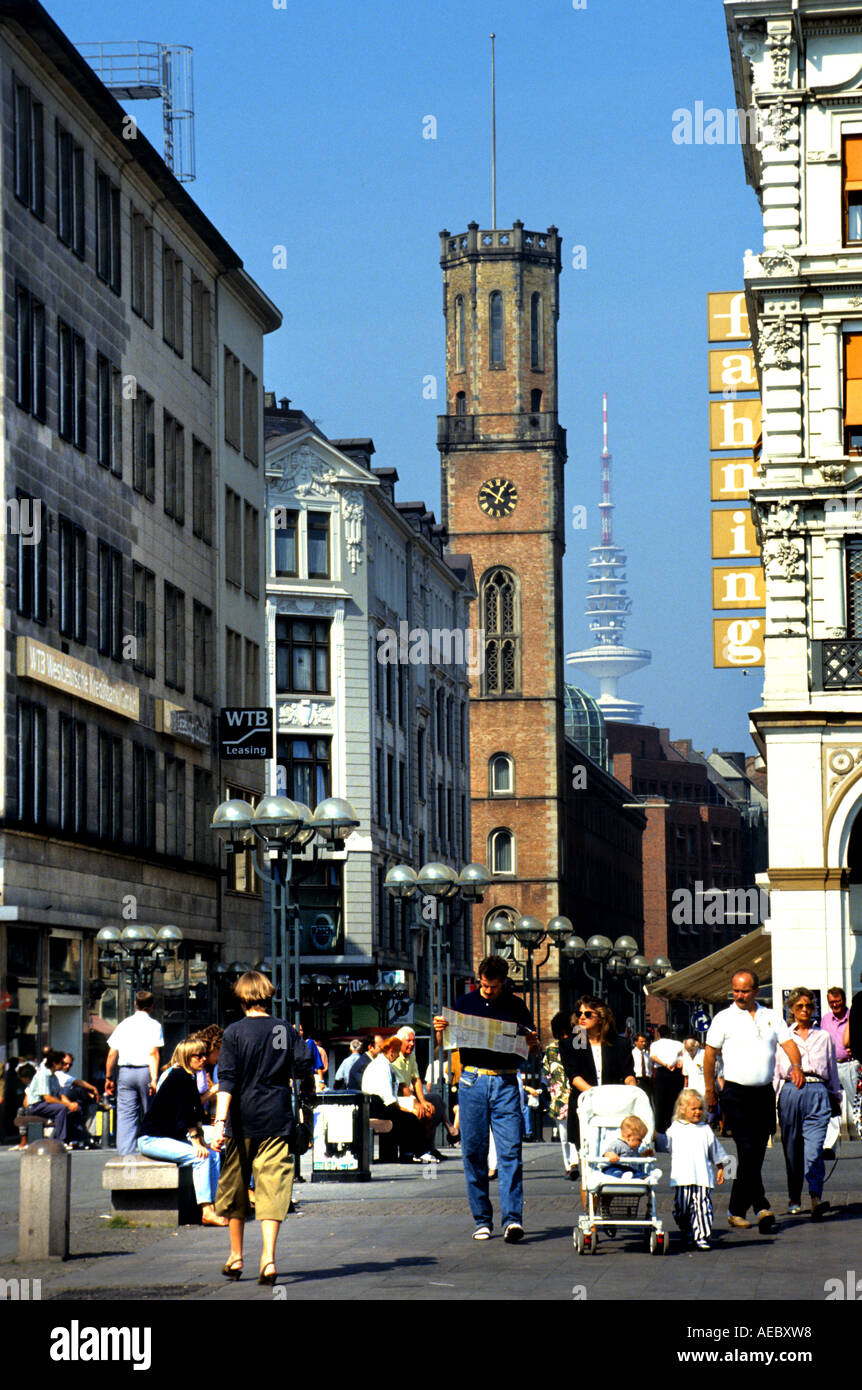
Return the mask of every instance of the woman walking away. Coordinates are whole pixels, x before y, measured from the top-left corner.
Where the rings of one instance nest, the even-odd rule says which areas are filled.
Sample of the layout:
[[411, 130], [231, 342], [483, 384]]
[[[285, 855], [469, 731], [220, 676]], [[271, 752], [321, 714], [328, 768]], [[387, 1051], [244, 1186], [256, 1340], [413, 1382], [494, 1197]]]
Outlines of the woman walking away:
[[171, 1060], [171, 1066], [159, 1088], [152, 1098], [137, 1141], [138, 1152], [149, 1158], [176, 1163], [180, 1166], [193, 1165], [193, 1178], [196, 1197], [202, 1208], [202, 1224], [224, 1226], [228, 1222], [215, 1214], [213, 1205], [219, 1178], [220, 1157], [207, 1143], [213, 1133], [204, 1126], [205, 1115], [198, 1090], [197, 1079], [205, 1064], [206, 1045], [191, 1037], [177, 1045]]
[[790, 1214], [798, 1215], [802, 1213], [801, 1200], [803, 1179], [808, 1182], [812, 1220], [821, 1220], [830, 1204], [822, 1199], [825, 1170], [823, 1148], [830, 1117], [841, 1113], [841, 1085], [837, 1065], [835, 1044], [828, 1031], [811, 1026], [814, 998], [808, 989], [798, 988], [791, 991], [787, 1001], [791, 1035], [799, 1050], [806, 1084], [800, 1088], [786, 1084], [791, 1068], [785, 1053], [780, 1048], [777, 1053], [773, 1083], [778, 1095], [778, 1113], [787, 1174]]
[[276, 1283], [275, 1246], [280, 1225], [288, 1213], [292, 1192], [294, 1165], [288, 1142], [294, 1125], [291, 1082], [295, 1077], [303, 1098], [314, 1098], [311, 1056], [305, 1043], [290, 1023], [269, 1017], [274, 987], [264, 975], [252, 970], [241, 975], [233, 988], [245, 1016], [225, 1030], [219, 1062], [219, 1087], [216, 1104], [215, 1143], [219, 1148], [227, 1137], [225, 1157], [216, 1200], [216, 1211], [230, 1220], [230, 1256], [222, 1271], [227, 1278], [238, 1279], [242, 1274], [244, 1225], [251, 1215], [247, 1191], [254, 1176], [255, 1214], [261, 1224], [263, 1245], [258, 1283]]

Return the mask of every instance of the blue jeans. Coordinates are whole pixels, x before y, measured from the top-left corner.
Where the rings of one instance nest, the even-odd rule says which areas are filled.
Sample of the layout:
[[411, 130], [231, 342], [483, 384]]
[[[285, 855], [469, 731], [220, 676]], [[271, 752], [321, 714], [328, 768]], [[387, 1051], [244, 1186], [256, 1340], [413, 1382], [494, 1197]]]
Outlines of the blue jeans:
[[[192, 1143], [159, 1136], [141, 1136], [137, 1141], [138, 1152], [149, 1158], [177, 1163], [180, 1167], [193, 1164], [193, 1180], [197, 1202], [202, 1205], [214, 1203], [219, 1178], [221, 1163], [220, 1154], [208, 1149], [206, 1157], [196, 1159]], [[209, 1127], [204, 1127], [205, 1137], [209, 1138]]]
[[492, 1126], [498, 1157], [499, 1193], [503, 1226], [522, 1220], [523, 1180], [521, 1147], [522, 1137], [522, 1121], [519, 1090], [516, 1075], [487, 1076], [464, 1070], [458, 1088], [462, 1154], [470, 1209], [476, 1225], [493, 1224], [493, 1211], [489, 1193], [488, 1163], [489, 1131]]
[[136, 1142], [141, 1124], [149, 1106], [150, 1066], [140, 1067], [119, 1066], [117, 1077], [116, 1095], [117, 1113], [117, 1153], [123, 1155], [136, 1153]]
[[778, 1113], [786, 1165], [789, 1199], [798, 1205], [801, 1195], [803, 1179], [807, 1180], [809, 1192], [818, 1198], [822, 1195], [825, 1171], [823, 1146], [831, 1112], [829, 1096], [825, 1085], [813, 1083], [798, 1089], [789, 1082], [784, 1083], [778, 1099]]

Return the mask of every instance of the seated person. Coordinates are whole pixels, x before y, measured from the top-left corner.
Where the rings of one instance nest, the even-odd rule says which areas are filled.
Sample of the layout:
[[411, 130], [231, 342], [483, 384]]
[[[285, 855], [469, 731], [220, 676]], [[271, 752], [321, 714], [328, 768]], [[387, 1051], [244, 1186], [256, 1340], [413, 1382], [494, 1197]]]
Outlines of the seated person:
[[84, 1143], [84, 1131], [81, 1116], [81, 1107], [77, 1102], [68, 1099], [56, 1077], [57, 1072], [63, 1064], [65, 1054], [54, 1050], [49, 1050], [42, 1065], [38, 1068], [28, 1086], [26, 1113], [41, 1116], [50, 1120], [54, 1127], [55, 1138], [66, 1146]]
[[[610, 1142], [602, 1155], [603, 1159], [617, 1160], [636, 1156], [645, 1157], [653, 1155], [653, 1149], [644, 1145], [644, 1139], [647, 1133], [647, 1126], [639, 1117], [632, 1115], [625, 1118], [620, 1125], [620, 1137]], [[605, 1175], [619, 1178], [633, 1176], [642, 1177], [645, 1171], [643, 1166], [638, 1164], [636, 1168], [615, 1162], [612, 1166], [605, 1168]]]
[[205, 1116], [196, 1078], [205, 1065], [207, 1053], [206, 1043], [190, 1037], [178, 1045], [171, 1059], [171, 1066], [150, 1102], [137, 1142], [138, 1152], [147, 1157], [176, 1163], [180, 1166], [193, 1165], [193, 1179], [196, 1197], [202, 1209], [201, 1218], [204, 1225], [227, 1226], [227, 1218], [215, 1214], [214, 1205], [221, 1164], [220, 1154], [209, 1147], [213, 1132], [204, 1122]]
[[[25, 1061], [19, 1063], [14, 1072], [16, 1090], [20, 1091], [20, 1109], [25, 1112], [28, 1102], [28, 1093], [29, 1085], [36, 1073], [36, 1066], [34, 1062]], [[17, 1148], [22, 1149], [28, 1146], [27, 1131], [22, 1128]]]
[[209, 1120], [214, 1113], [216, 1099], [218, 1092], [218, 1064], [224, 1032], [220, 1026], [213, 1024], [205, 1027], [193, 1035], [195, 1040], [203, 1042], [207, 1050], [204, 1068], [195, 1076], [202, 1103]]
[[372, 1120], [390, 1120], [393, 1127], [393, 1138], [397, 1139], [403, 1161], [420, 1162], [425, 1143], [420, 1117], [422, 1112], [419, 1101], [410, 1097], [398, 1097], [397, 1082], [392, 1063], [401, 1056], [401, 1040], [396, 1036], [387, 1039], [381, 1052], [375, 1057], [362, 1074], [362, 1091], [371, 1096], [370, 1112]]
[[63, 1063], [56, 1073], [56, 1078], [66, 1098], [81, 1105], [82, 1121], [87, 1131], [91, 1136], [91, 1144], [95, 1146], [91, 1128], [97, 1114], [100, 1098], [98, 1089], [83, 1078], [73, 1078], [74, 1055], [66, 1051], [63, 1055]]

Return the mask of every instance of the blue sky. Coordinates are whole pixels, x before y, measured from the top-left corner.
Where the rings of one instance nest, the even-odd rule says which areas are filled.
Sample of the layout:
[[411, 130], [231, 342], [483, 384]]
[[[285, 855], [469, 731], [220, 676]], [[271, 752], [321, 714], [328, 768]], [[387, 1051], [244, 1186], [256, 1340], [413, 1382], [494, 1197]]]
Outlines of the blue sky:
[[[134, 38], [188, 44], [193, 48], [198, 179], [189, 190], [284, 313], [284, 328], [266, 341], [266, 386], [305, 409], [331, 437], [372, 436], [378, 465], [398, 468], [401, 499], [422, 497], [440, 513], [436, 415], [445, 409], [438, 231], [490, 223], [489, 33], [496, 31], [498, 226], [520, 219], [532, 230], [557, 224], [562, 234], [559, 419], [568, 432], [567, 506], [588, 505], [588, 530], [568, 530], [564, 572], [566, 649], [590, 644], [584, 609], [589, 546], [597, 544], [602, 391], [609, 394], [610, 444], [614, 456], [615, 540], [626, 548], [633, 610], [625, 638], [653, 652], [652, 666], [624, 680], [619, 692], [645, 702], [644, 718], [708, 751], [715, 746], [752, 752], [746, 712], [760, 704], [762, 673], [712, 670], [708, 481], [706, 291], [741, 288], [743, 251], [762, 246], [757, 200], [745, 183], [739, 146], [679, 146], [670, 138], [676, 108], [735, 106], [721, 0], [689, 0], [684, 23], [669, 27], [645, 0], [592, 0], [576, 11], [569, 0], [441, 0], [289, 1], [283, 10], [268, 0], [141, 0], [131, 15], [112, 0], [47, 0], [46, 9], [75, 42]], [[160, 110], [148, 106], [140, 123], [160, 149]], [[430, 373], [439, 378], [439, 400], [423, 400], [422, 381]], [[587, 268], [571, 269], [575, 245], [587, 247]], [[273, 247], [287, 247], [287, 269], [273, 268]], [[423, 139], [423, 117], [436, 118], [437, 140]]]

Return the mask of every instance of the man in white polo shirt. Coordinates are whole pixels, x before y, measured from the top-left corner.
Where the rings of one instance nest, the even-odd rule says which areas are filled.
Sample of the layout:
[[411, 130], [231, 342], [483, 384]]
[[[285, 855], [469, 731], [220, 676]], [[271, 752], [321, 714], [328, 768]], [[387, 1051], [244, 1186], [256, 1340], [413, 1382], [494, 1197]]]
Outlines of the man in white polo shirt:
[[765, 1194], [761, 1172], [768, 1141], [774, 1131], [776, 1119], [773, 1079], [777, 1047], [782, 1047], [791, 1063], [790, 1081], [800, 1090], [805, 1084], [799, 1050], [781, 1014], [756, 1004], [759, 981], [753, 971], [741, 970], [732, 977], [733, 1004], [715, 1016], [707, 1034], [704, 1058], [705, 1100], [710, 1111], [716, 1108], [715, 1070], [717, 1053], [721, 1052], [724, 1078], [720, 1104], [737, 1147], [738, 1167], [729, 1202], [729, 1225], [739, 1228], [751, 1228], [746, 1212], [752, 1206], [760, 1233], [767, 1234], [775, 1229], [775, 1218]]
[[108, 1040], [109, 1052], [107, 1057], [105, 1095], [112, 1095], [115, 1089], [114, 1073], [116, 1069], [117, 1125], [117, 1153], [122, 1154], [135, 1154], [139, 1129], [147, 1109], [150, 1096], [155, 1092], [159, 1065], [159, 1050], [164, 1044], [161, 1024], [151, 1016], [154, 1000], [152, 993], [143, 989], [135, 995], [135, 1013], [119, 1023]]

